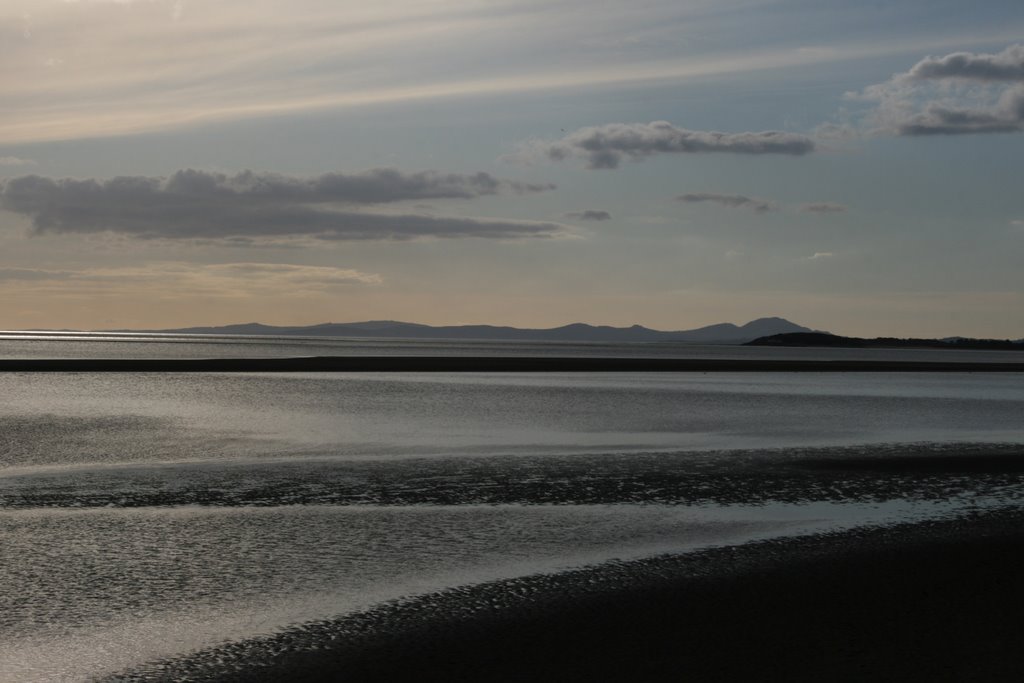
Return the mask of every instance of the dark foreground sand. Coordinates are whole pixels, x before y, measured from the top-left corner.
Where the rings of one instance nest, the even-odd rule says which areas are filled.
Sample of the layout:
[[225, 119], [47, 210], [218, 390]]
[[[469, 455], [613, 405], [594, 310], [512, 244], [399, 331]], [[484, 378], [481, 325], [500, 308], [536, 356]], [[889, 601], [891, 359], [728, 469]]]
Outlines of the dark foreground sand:
[[310, 625], [272, 638], [229, 646], [114, 680], [321, 681], [932, 681], [1024, 681], [1024, 511], [1009, 508], [957, 519], [751, 543], [745, 545], [493, 583], [426, 596], [333, 621]]

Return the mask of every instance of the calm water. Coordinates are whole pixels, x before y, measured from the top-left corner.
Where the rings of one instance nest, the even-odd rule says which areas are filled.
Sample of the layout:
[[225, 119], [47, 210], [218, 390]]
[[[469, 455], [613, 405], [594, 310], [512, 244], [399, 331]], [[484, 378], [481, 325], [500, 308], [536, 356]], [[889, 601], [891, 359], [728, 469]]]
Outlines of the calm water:
[[234, 335], [182, 335], [155, 333], [79, 333], [75, 334], [0, 332], [0, 358], [210, 358], [357, 355], [552, 356], [707, 358], [736, 359], [887, 360], [988, 362], [1024, 362], [1024, 354], [1008, 351], [913, 349], [853, 349], [748, 347], [735, 345], [703, 345], [683, 343], [604, 343], [407, 340], [401, 339], [242, 336]]
[[[1024, 442], [1024, 376], [1004, 374], [244, 374], [0, 374], [0, 681], [85, 680], [232, 640], [244, 639], [411, 595], [479, 582], [770, 536], [947, 514], [979, 506], [1020, 504], [1020, 473], [940, 468], [927, 474], [834, 466], [842, 462], [929, 461], [954, 453], [980, 458], [1017, 453]], [[499, 353], [687, 356], [696, 347], [387, 343], [311, 340], [91, 341], [0, 339], [0, 355], [9, 357], [318, 355], [332, 353]], [[696, 346], [698, 353], [744, 354], [780, 351]]]

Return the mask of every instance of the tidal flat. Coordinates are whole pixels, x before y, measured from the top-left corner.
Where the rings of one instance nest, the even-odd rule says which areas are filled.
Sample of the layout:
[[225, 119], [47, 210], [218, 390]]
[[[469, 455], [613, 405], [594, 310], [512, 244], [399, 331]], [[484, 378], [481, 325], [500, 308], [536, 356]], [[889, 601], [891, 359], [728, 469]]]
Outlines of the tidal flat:
[[[2, 443], [0, 447], [0, 679], [13, 681], [458, 680], [763, 680], [880, 679], [1014, 680], [1021, 671], [1014, 647], [1022, 598], [1015, 581], [1024, 472], [1024, 384], [1011, 372], [442, 372], [0, 372]], [[174, 353], [187, 357], [188, 344], [175, 342]]]

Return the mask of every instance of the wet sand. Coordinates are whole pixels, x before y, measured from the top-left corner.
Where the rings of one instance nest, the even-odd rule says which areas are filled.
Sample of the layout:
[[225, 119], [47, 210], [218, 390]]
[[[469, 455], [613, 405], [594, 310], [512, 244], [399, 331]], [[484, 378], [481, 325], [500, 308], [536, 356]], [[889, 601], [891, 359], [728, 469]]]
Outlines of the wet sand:
[[1024, 679], [1024, 583], [1019, 574], [1024, 552], [1024, 513], [1017, 507], [956, 519], [757, 542], [678, 555], [478, 585], [415, 598], [335, 620], [308, 625], [268, 638], [229, 645], [112, 680], [310, 681], [888, 681], [1014, 681]]
[[0, 372], [363, 372], [1024, 372], [1024, 362], [943, 362], [921, 361], [711, 359], [559, 357], [382, 356], [324, 356], [320, 357], [192, 359], [0, 359]]

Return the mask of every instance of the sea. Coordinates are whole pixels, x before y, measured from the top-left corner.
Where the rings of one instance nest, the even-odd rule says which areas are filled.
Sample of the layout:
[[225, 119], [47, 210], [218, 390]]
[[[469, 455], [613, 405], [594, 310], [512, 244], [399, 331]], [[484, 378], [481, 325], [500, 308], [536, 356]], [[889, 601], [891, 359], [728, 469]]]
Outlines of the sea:
[[[1020, 471], [970, 465], [1014, 456], [1024, 450], [1024, 373], [629, 373], [81, 373], [0, 373], [0, 682], [160, 680], [165, 663], [203, 657], [222, 648], [434, 593], [518, 577], [539, 576], [762, 539], [939, 518], [1022, 504]], [[0, 334], [0, 358], [201, 358], [363, 355], [860, 359], [1021, 362], [1013, 352], [920, 350], [775, 348], [676, 344], [597, 344], [18, 332]]]

